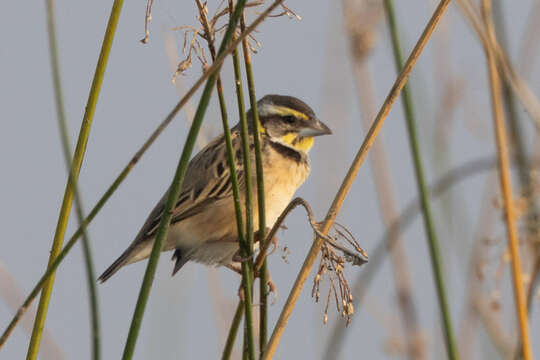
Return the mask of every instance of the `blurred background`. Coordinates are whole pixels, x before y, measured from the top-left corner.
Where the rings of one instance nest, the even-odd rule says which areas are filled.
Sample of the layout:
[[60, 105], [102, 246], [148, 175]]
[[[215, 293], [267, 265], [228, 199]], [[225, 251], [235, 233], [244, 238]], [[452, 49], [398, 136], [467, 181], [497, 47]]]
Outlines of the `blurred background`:
[[[411, 74], [410, 83], [427, 183], [433, 184], [450, 172], [460, 179], [432, 198], [435, 226], [440, 243], [451, 316], [462, 359], [512, 358], [518, 334], [498, 178], [494, 161], [496, 155], [485, 52], [477, 36], [458, 4], [453, 1]], [[257, 97], [272, 93], [296, 96], [310, 105], [335, 134], [317, 140], [311, 152], [312, 175], [297, 193], [310, 203], [318, 220], [322, 220], [365, 134], [365, 121], [370, 124], [397, 76], [383, 4], [374, 0], [314, 1], [300, 0], [285, 3], [302, 19], [284, 16], [265, 20], [254, 37], [263, 45], [253, 57]], [[6, 15], [0, 23], [3, 44], [0, 48], [0, 200], [0, 327], [4, 330], [16, 309], [45, 269], [65, 185], [66, 174], [56, 116], [50, 66], [44, 1], [5, 3]], [[381, 263], [345, 269], [350, 286], [365, 292], [346, 331], [341, 331], [345, 323], [331, 301], [326, 325], [323, 320], [328, 283], [323, 282], [319, 304], [311, 297], [312, 271], [274, 356], [280, 359], [364, 358], [369, 359], [404, 358], [411, 355], [406, 344], [414, 344], [414, 358], [446, 358], [435, 288], [422, 218], [417, 212], [409, 227], [400, 231], [400, 252]], [[195, 2], [162, 0], [154, 4], [149, 43], [143, 46], [145, 1], [124, 3], [78, 184], [86, 211], [92, 207], [151, 132], [201, 74], [198, 61], [173, 84], [171, 80], [182, 55], [183, 33], [172, 28], [183, 25], [197, 26]], [[162, 254], [135, 352], [136, 359], [210, 359], [220, 357], [237, 301], [239, 277], [227, 269], [210, 269], [190, 262], [172, 279], [170, 254]], [[371, 153], [361, 169], [337, 219], [351, 231], [370, 256], [381, 243], [390, 221], [403, 212], [418, 194], [402, 105], [399, 100], [391, 111], [376, 142], [386, 152], [386, 161]], [[88, 229], [97, 273], [101, 272], [125, 249], [171, 181], [189, 126], [185, 112], [177, 117], [134, 169]], [[57, 0], [56, 9], [60, 63], [70, 135], [74, 147], [112, 2], [75, 2]], [[40, 351], [40, 359], [90, 359], [90, 330], [87, 289], [82, 251], [78, 244], [59, 267], [46, 324], [46, 334]], [[540, 0], [524, 0], [517, 2], [494, 0], [499, 42], [505, 47], [513, 65], [535, 95], [540, 92], [538, 46]], [[123, 268], [115, 277], [98, 287], [101, 312], [103, 359], [115, 359], [121, 356], [146, 263], [142, 262]], [[296, 210], [286, 221], [287, 229], [278, 233], [280, 247], [269, 259], [269, 268], [279, 296], [268, 312], [272, 328], [313, 239], [303, 210]], [[536, 195], [536, 160], [529, 168], [513, 177], [516, 206], [520, 210], [519, 229], [525, 288], [530, 284], [539, 241], [527, 214]], [[395, 1], [403, 53], [408, 55], [438, 3], [433, 0]], [[0, 359], [20, 359], [25, 357], [33, 315], [31, 310], [0, 352]], [[514, 111], [526, 158], [531, 159], [536, 155], [536, 126], [518, 100]], [[222, 132], [217, 99], [214, 93], [199, 140], [204, 143]], [[231, 122], [238, 118], [231, 59], [223, 65], [222, 75]], [[539, 294], [534, 292], [529, 326], [534, 353], [540, 356]], [[411, 299], [415, 332], [403, 319], [396, 288], [396, 272]], [[480, 159], [487, 160], [467, 174], [461, 166]], [[375, 272], [373, 282], [355, 284], [367, 270]], [[387, 175], [374, 180], [373, 160]], [[381, 216], [379, 197], [394, 211]], [[66, 237], [77, 228], [76, 216], [72, 214]], [[521, 186], [523, 173], [530, 177], [529, 193]], [[197, 94], [186, 108], [188, 116], [198, 101]], [[247, 10], [248, 18], [253, 19], [262, 8]], [[207, 2], [212, 15], [220, 1]]]

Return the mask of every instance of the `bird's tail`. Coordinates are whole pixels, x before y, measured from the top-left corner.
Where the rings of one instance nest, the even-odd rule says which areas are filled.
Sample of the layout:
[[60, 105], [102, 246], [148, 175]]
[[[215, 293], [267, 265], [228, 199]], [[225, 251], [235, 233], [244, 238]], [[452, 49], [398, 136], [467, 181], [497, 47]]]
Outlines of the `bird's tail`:
[[98, 280], [101, 284], [102, 283], [109, 279], [113, 275], [122, 267], [133, 262], [137, 261], [139, 259], [134, 259], [139, 251], [138, 246], [129, 246], [120, 256], [120, 257], [113, 262], [99, 277]]

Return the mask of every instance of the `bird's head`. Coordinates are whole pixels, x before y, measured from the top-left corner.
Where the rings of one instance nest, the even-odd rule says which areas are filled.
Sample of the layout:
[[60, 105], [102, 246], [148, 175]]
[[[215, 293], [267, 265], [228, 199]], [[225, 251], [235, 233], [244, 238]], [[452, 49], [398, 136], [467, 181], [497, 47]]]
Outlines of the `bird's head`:
[[260, 122], [259, 132], [268, 137], [270, 141], [276, 142], [300, 152], [307, 153], [313, 145], [315, 135], [316, 136], [331, 134], [332, 132], [329, 128], [316, 117], [312, 109], [302, 101], [294, 97], [277, 95], [266, 95], [257, 102], [257, 106]]

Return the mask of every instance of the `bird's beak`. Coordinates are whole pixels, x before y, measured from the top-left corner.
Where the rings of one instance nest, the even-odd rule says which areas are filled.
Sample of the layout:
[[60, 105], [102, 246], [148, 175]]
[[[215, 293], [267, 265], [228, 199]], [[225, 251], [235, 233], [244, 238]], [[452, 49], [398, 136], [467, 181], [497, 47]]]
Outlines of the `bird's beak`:
[[310, 137], [333, 134], [329, 127], [316, 118], [314, 118], [311, 123], [310, 126], [303, 129], [299, 132], [299, 136], [304, 137]]

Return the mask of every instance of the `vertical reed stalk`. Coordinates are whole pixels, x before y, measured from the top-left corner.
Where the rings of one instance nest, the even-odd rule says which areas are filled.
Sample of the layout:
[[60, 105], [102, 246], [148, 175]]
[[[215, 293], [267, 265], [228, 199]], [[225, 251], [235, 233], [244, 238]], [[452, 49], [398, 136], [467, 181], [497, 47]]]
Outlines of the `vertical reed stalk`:
[[[73, 158], [71, 174], [74, 176], [69, 178], [66, 187], [48, 264], [48, 268], [59, 254], [61, 250], [71, 208], [73, 197], [73, 182], [77, 181], [84, 156], [92, 122], [102, 83], [120, 13], [122, 8], [123, 0], [115, 0], [111, 12], [104, 38], [89, 96], [78, 139]], [[42, 332], [46, 318], [49, 303], [54, 283], [54, 271], [45, 284], [41, 295], [36, 317], [27, 355], [27, 360], [33, 360], [37, 358]]]
[[[527, 157], [527, 148], [524, 137], [523, 130], [519, 115], [517, 111], [515, 96], [506, 78], [503, 78], [501, 83], [505, 112], [508, 119], [510, 148], [515, 148], [514, 153], [515, 161], [518, 165], [517, 167], [522, 197], [526, 198], [527, 204], [527, 213], [526, 217], [527, 227], [527, 237], [535, 239], [538, 237], [538, 226], [540, 218], [537, 204], [535, 200], [534, 191], [531, 175], [531, 168], [530, 163]], [[540, 255], [537, 242], [527, 241], [533, 255], [533, 263], [531, 269], [531, 276], [527, 293], [527, 307], [529, 319], [531, 316], [531, 306], [536, 282], [540, 269]], [[493, 5], [495, 35], [500, 39], [501, 46], [504, 50], [508, 48], [507, 33], [504, 23], [504, 14], [502, 1], [498, 0]], [[534, 8], [533, 8], [530, 14], [534, 14]]]
[[[443, 325], [444, 335], [447, 353], [448, 358], [452, 360], [458, 359], [459, 355], [455, 343], [450, 311], [446, 294], [442, 264], [438, 240], [433, 223], [429, 195], [426, 184], [423, 166], [418, 141], [418, 137], [411, 95], [408, 85], [404, 85], [402, 101], [404, 108], [410, 145], [412, 154], [418, 190], [420, 196], [423, 213], [424, 225], [427, 236], [432, 268], [435, 281], [440, 313]], [[392, 0], [385, 0], [384, 3], [386, 9], [388, 22], [389, 25], [396, 68], [398, 72], [402, 70], [403, 58], [401, 51], [396, 18]]]
[[[490, 86], [492, 109], [498, 154], [499, 168], [499, 175], [501, 187], [501, 192], [504, 200], [506, 225], [511, 258], [514, 291], [516, 311], [522, 345], [522, 349], [523, 359], [528, 360], [532, 359], [532, 354], [529, 333], [526, 307], [521, 268], [518, 239], [510, 173], [508, 155], [508, 142], [504, 122], [503, 108], [501, 96], [501, 86], [495, 56], [493, 50], [489, 45], [485, 47], [490, 82]], [[483, 15], [488, 38], [490, 43], [495, 43], [495, 35], [491, 15], [491, 0], [482, 0], [482, 15]]]
[[[228, 160], [231, 175], [231, 179], [237, 224], [238, 239], [243, 257], [249, 257], [252, 252], [253, 236], [253, 221], [251, 191], [251, 180], [250, 176], [246, 176], [245, 182], [246, 186], [245, 210], [246, 216], [246, 232], [244, 236], [243, 223], [235, 161], [224, 94], [221, 79], [218, 73], [216, 84], [220, 106], [226, 144]], [[237, 77], [236, 81], [238, 98], [239, 112], [241, 120], [241, 136], [244, 158], [244, 174], [250, 174], [249, 155], [249, 138], [241, 88], [241, 80]], [[200, 0], [196, 0], [211, 55], [213, 62], [217, 57], [214, 45], [214, 37], [209, 24], [204, 7]], [[253, 360], [255, 352], [254, 348], [252, 314], [252, 304], [251, 295], [244, 302], [246, 315], [248, 343], [248, 351]], [[242, 284], [244, 288], [244, 294], [251, 294], [252, 270], [250, 266], [242, 264]], [[231, 19], [233, 15], [233, 7], [229, 7]], [[235, 48], [233, 55], [238, 52]], [[234, 31], [231, 38], [234, 39]], [[238, 92], [238, 87], [240, 87], [240, 92]]]
[[[253, 235], [253, 199], [251, 175], [250, 152], [250, 136], [248, 130], [248, 125], [245, 111], [239, 61], [238, 60], [238, 53], [235, 49], [233, 53], [233, 59], [237, 97], [238, 108], [240, 120], [240, 128], [245, 179], [245, 193], [246, 233], [246, 243], [242, 252], [243, 256], [249, 260], [242, 262], [242, 268], [243, 278], [245, 311], [246, 315], [245, 320], [245, 335], [244, 342], [246, 345], [244, 350], [247, 351], [248, 359], [255, 360], [255, 347], [253, 319], [251, 306], [252, 302], [253, 282], [253, 259], [252, 261], [254, 236]], [[257, 133], [257, 129], [253, 129], [253, 137]]]
[[[160, 254], [163, 242], [167, 235], [168, 229], [172, 215], [171, 210], [176, 203], [179, 196], [185, 175], [196, 140], [199, 131], [210, 99], [213, 88], [216, 83], [219, 71], [217, 71], [209, 77], [204, 89], [181, 155], [174, 177], [168, 192], [168, 196], [163, 211], [163, 215], [158, 228], [156, 238], [151, 253], [135, 309], [126, 344], [124, 349], [123, 360], [127, 360], [132, 358], [141, 324]], [[246, 0], [240, 0], [229, 21], [228, 26], [219, 50], [220, 55], [224, 50], [231, 39], [246, 2]], [[250, 287], [245, 285], [250, 280], [243, 276], [244, 289]]]
[[92, 356], [94, 360], [100, 360], [100, 340], [98, 298], [95, 281], [95, 274], [88, 235], [83, 225], [84, 215], [81, 199], [77, 183], [71, 171], [71, 152], [63, 99], [56, 33], [55, 11], [54, 6], [54, 0], [46, 0], [46, 7], [49, 45], [54, 90], [58, 122], [62, 143], [63, 152], [69, 177], [71, 178], [72, 189], [75, 199], [76, 211], [80, 226], [82, 226], [83, 250], [89, 295], [91, 326]]
[[[83, 226], [87, 227], [103, 207], [148, 149], [171, 122], [177, 114], [203, 83], [207, 79], [219, 69], [226, 57], [237, 47], [244, 37], [248, 36], [275, 8], [281, 4], [283, 0], [275, 0], [272, 4], [259, 15], [241, 35], [222, 52], [220, 52], [216, 60], [201, 76], [165, 118], [152, 133], [139, 149], [97, 202], [83, 222]], [[58, 254], [32, 289], [0, 337], [0, 348], [3, 346], [20, 320], [51, 275], [52, 275], [82, 234], [82, 227], [79, 227], [75, 232], [62, 250]]]
[[[260, 123], [257, 107], [257, 102], [251, 58], [249, 51], [247, 36], [242, 42], [242, 46], [246, 71], [251, 109], [254, 144], [256, 168], [258, 211], [258, 231], [259, 245], [262, 250], [264, 246], [263, 242], [266, 237], [265, 195], [264, 190], [264, 183], [263, 168], [261, 152], [261, 143], [259, 131]], [[267, 263], [265, 259], [259, 271], [260, 281], [260, 288], [259, 293], [260, 297], [259, 346], [261, 356], [266, 345], [267, 339], [268, 307], [267, 299], [268, 297], [268, 289], [267, 284], [268, 280], [267, 267]], [[243, 15], [240, 24], [242, 32], [246, 31], [245, 18]]]
[[[242, 253], [245, 258], [251, 259], [253, 252], [253, 206], [251, 176], [250, 153], [248, 126], [245, 109], [242, 80], [238, 55], [238, 51], [236, 48], [232, 54], [238, 109], [240, 120], [240, 126], [242, 142], [244, 170], [246, 185], [246, 197], [245, 201], [246, 209], [246, 241], [241, 244], [243, 247]], [[246, 316], [244, 330], [244, 352], [243, 357], [249, 355], [250, 360], [255, 358], [255, 351], [254, 328], [252, 311], [253, 285], [253, 266], [252, 261], [246, 261], [242, 263], [242, 270], [244, 290], [244, 303]], [[228, 4], [232, 12], [234, 5], [232, 0]], [[236, 332], [238, 327], [231, 326], [231, 331]], [[230, 333], [228, 336], [234, 338], [236, 334]], [[245, 279], [251, 279], [251, 281], [245, 281]]]
[[[365, 138], [338, 191], [322, 225], [320, 231], [325, 234], [329, 231], [354, 180], [368, 152], [380, 130], [392, 106], [395, 102], [400, 92], [405, 84], [412, 69], [436, 26], [450, 2], [450, 0], [442, 0], [438, 6], [419, 39], [401, 72], [391, 89]], [[268, 360], [272, 358], [274, 354], [282, 334], [298, 298], [301, 290], [317, 257], [324, 239], [317, 237], [312, 246], [297, 277], [278, 320], [268, 344], [263, 354], [263, 360]]]

